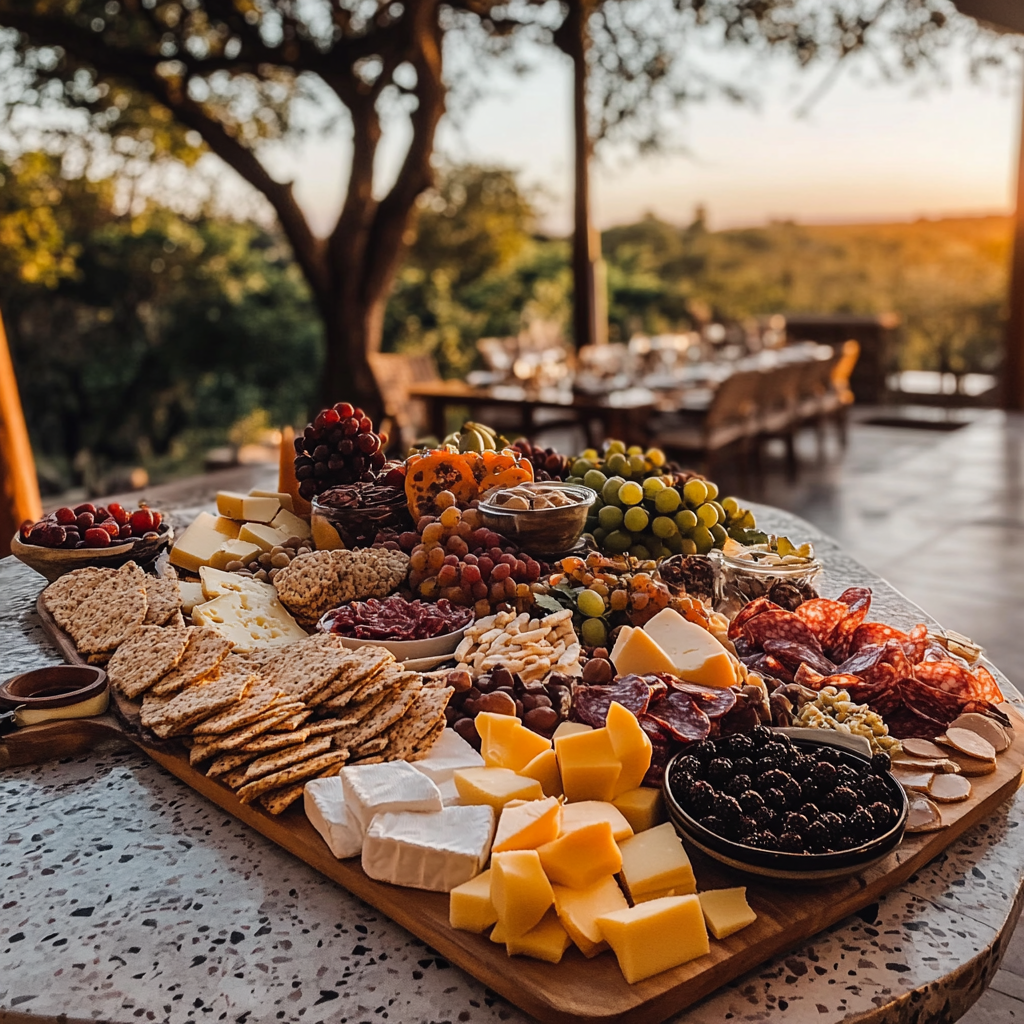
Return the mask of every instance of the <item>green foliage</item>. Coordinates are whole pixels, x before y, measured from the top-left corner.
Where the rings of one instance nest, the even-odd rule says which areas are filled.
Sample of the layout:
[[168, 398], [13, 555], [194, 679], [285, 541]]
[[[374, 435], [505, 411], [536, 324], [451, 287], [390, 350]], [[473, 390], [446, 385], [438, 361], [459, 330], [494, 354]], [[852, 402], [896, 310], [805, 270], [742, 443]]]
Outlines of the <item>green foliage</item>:
[[321, 330], [300, 275], [280, 239], [257, 226], [209, 216], [188, 219], [155, 205], [134, 216], [119, 216], [113, 208], [109, 186], [60, 178], [55, 165], [43, 163], [39, 181], [24, 181], [4, 167], [2, 171], [24, 194], [4, 197], [15, 208], [30, 210], [33, 191], [48, 187], [54, 225], [52, 255], [64, 272], [8, 285], [0, 294], [31, 436], [44, 473], [57, 486], [99, 481], [114, 466], [144, 465], [156, 477], [200, 469], [206, 448], [226, 442], [231, 426], [262, 409], [272, 424], [303, 421], [321, 361]]

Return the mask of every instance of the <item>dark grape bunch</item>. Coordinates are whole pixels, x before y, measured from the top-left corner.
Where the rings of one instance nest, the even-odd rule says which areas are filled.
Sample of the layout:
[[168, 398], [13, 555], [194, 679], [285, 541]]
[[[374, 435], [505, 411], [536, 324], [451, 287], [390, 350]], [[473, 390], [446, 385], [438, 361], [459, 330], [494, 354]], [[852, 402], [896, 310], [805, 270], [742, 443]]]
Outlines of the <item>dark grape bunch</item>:
[[341, 402], [321, 411], [295, 440], [295, 471], [300, 495], [307, 500], [336, 485], [376, 481], [387, 460], [383, 450], [388, 440], [387, 434], [374, 432], [372, 420], [361, 409], [346, 402]]
[[813, 753], [805, 753], [784, 735], [760, 725], [750, 732], [694, 744], [673, 766], [667, 783], [680, 805], [710, 831], [725, 838], [767, 850], [800, 853], [822, 853], [855, 848], [888, 831], [896, 821], [897, 813], [889, 786], [881, 776], [892, 766], [887, 753], [874, 754], [869, 765], [855, 767], [836, 749], [825, 746]]
[[534, 445], [526, 438], [519, 438], [512, 445], [513, 449], [520, 453], [530, 461], [534, 468], [534, 478], [538, 481], [563, 480], [569, 475], [570, 469], [569, 459], [551, 447], [544, 448]]

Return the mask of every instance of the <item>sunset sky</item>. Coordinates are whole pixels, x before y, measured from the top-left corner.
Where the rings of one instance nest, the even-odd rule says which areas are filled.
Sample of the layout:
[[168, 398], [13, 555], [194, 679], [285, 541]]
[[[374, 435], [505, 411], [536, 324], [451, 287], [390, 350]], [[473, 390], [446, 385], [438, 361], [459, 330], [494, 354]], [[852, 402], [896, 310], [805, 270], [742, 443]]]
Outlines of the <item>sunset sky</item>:
[[[762, 102], [757, 109], [715, 102], [680, 112], [674, 143], [690, 150], [641, 159], [625, 153], [605, 153], [594, 169], [594, 215], [599, 228], [630, 221], [650, 211], [672, 222], [688, 222], [697, 203], [706, 205], [712, 228], [752, 225], [783, 217], [806, 221], [904, 220], [921, 216], [1005, 212], [1011, 208], [1020, 108], [1019, 85], [1014, 77], [975, 85], [962, 72], [963, 60], [950, 54], [950, 85], [872, 83], [864, 71], [846, 72], [804, 118], [797, 115], [803, 100], [819, 82], [823, 70], [800, 74], [781, 61], [747, 67], [730, 57], [737, 72], [761, 81]], [[496, 76], [486, 83], [488, 94], [459, 124], [444, 124], [440, 150], [454, 159], [500, 164], [518, 169], [525, 181], [544, 188], [544, 228], [562, 233], [569, 227], [571, 203], [570, 65], [553, 54], [544, 54], [526, 77]], [[299, 198], [321, 230], [336, 216], [340, 195], [339, 166], [348, 162], [344, 141], [315, 141], [280, 163], [296, 176]], [[405, 133], [394, 132], [385, 151], [385, 165], [394, 167]]]

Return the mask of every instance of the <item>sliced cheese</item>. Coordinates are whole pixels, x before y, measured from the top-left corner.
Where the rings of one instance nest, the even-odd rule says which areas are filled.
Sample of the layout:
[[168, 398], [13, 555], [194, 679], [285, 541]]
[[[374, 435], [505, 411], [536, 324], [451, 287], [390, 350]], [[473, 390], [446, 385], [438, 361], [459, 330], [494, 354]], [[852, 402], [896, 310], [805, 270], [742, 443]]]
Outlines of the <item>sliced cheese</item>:
[[484, 767], [458, 770], [454, 772], [454, 780], [463, 804], [470, 805], [487, 805], [499, 810], [508, 802], [515, 799], [536, 800], [543, 798], [543, 792], [539, 782], [533, 779], [524, 778], [508, 769]]
[[644, 625], [643, 630], [669, 658], [672, 666], [670, 671], [684, 680], [709, 687], [728, 688], [737, 682], [732, 661], [723, 645], [707, 630], [695, 623], [689, 621], [673, 609], [666, 607]]
[[636, 628], [631, 631], [617, 653], [612, 652], [611, 659], [618, 675], [662, 673], [675, 674], [676, 670], [672, 659], [644, 628]]
[[608, 801], [613, 797], [622, 766], [615, 752], [607, 729], [596, 729], [560, 737], [555, 746], [560, 775], [565, 796], [569, 801], [592, 800]]
[[604, 939], [612, 947], [626, 982], [632, 984], [709, 953], [710, 946], [699, 901], [694, 894], [659, 899], [624, 910], [613, 911], [596, 919]]
[[562, 818], [562, 835], [586, 826], [603, 821], [609, 824], [615, 841], [619, 842], [630, 837], [633, 833], [632, 827], [621, 811], [611, 803], [603, 801], [582, 801], [564, 804]]
[[232, 562], [241, 562], [246, 566], [260, 555], [262, 549], [257, 544], [239, 539], [230, 539], [226, 538], [219, 549], [213, 553], [210, 559], [210, 565], [219, 570], [225, 570], [228, 564]]
[[213, 599], [227, 593], [241, 593], [245, 592], [260, 595], [267, 600], [276, 600], [277, 591], [272, 584], [264, 583], [256, 579], [235, 573], [231, 573], [209, 566], [204, 566], [199, 569], [202, 590], [207, 599]]
[[554, 899], [551, 885], [542, 867], [537, 850], [521, 850], [494, 854], [491, 861], [491, 900], [498, 915], [498, 922], [506, 938], [523, 935], [538, 924], [552, 905]]
[[213, 527], [217, 532], [230, 539], [237, 539], [242, 525], [242, 523], [226, 517], [219, 515], [214, 519]]
[[606, 727], [613, 749], [621, 764], [621, 770], [613, 791], [613, 797], [635, 789], [640, 786], [650, 767], [653, 749], [651, 741], [640, 725], [635, 715], [622, 705], [613, 700], [606, 717]]
[[453, 928], [478, 933], [482, 933], [497, 921], [497, 913], [490, 898], [491, 873], [489, 869], [450, 890], [449, 921]]
[[347, 812], [341, 780], [337, 776], [307, 781], [304, 791], [304, 808], [307, 818], [326, 843], [335, 857], [342, 859], [357, 856], [362, 852], [363, 830]]
[[615, 911], [627, 909], [628, 903], [613, 876], [607, 876], [585, 888], [574, 888], [556, 884], [552, 886], [557, 914], [564, 928], [585, 957], [591, 958], [607, 948], [597, 921], [598, 917]]
[[699, 899], [706, 925], [716, 939], [721, 940], [753, 923], [758, 915], [749, 907], [745, 895], [746, 891], [745, 886], [727, 889], [705, 891], [699, 894]]
[[345, 794], [345, 799], [349, 812], [365, 831], [376, 814], [383, 812], [436, 812], [442, 809], [440, 794], [433, 781], [404, 761], [393, 761], [377, 764], [354, 765], [343, 768], [339, 774]]
[[592, 726], [582, 723], [574, 722], [566, 720], [560, 723], [556, 728], [552, 736], [552, 742], [555, 743], [560, 737], [574, 734], [582, 732], [592, 731]]
[[255, 489], [251, 489], [248, 495], [256, 497], [273, 498], [277, 499], [281, 508], [293, 513], [295, 512], [293, 499], [291, 495], [283, 492]]
[[221, 515], [236, 520], [269, 523], [280, 509], [280, 501], [275, 497], [248, 495], [237, 492], [223, 491], [218, 493], [216, 499], [218, 511]]
[[608, 822], [602, 821], [584, 826], [563, 835], [559, 838], [542, 846], [538, 850], [547, 877], [553, 882], [575, 888], [586, 888], [606, 876], [615, 874], [622, 867], [622, 856], [612, 834], [612, 829]]
[[203, 590], [202, 584], [198, 582], [179, 580], [178, 585], [181, 602], [181, 609], [183, 614], [190, 615], [193, 607], [197, 604], [202, 603], [208, 599]]
[[451, 806], [429, 813], [409, 811], [377, 813], [366, 831], [362, 852], [362, 869], [368, 876], [377, 880], [428, 891], [448, 892], [478, 875], [488, 859], [493, 831], [493, 811], [488, 807]]
[[635, 627], [626, 625], [620, 628], [610, 654], [610, 659], [615, 665], [615, 660], [622, 650]]
[[[482, 742], [480, 751], [486, 765], [493, 767], [507, 768], [517, 772], [546, 750], [551, 749], [551, 741], [522, 725], [514, 716], [494, 716], [501, 721], [486, 728], [481, 734]], [[504, 723], [511, 720], [511, 726]]]
[[192, 608], [191, 618], [194, 625], [211, 628], [230, 641], [236, 651], [247, 652], [262, 646], [284, 645], [306, 637], [306, 633], [291, 616], [276, 598], [269, 599], [249, 591], [227, 593]]
[[219, 550], [226, 536], [215, 528], [216, 517], [206, 512], [201, 512], [172, 546], [169, 557], [171, 564], [197, 574], [201, 566], [208, 564], [215, 552]]
[[283, 546], [291, 536], [269, 525], [256, 522], [247, 522], [240, 528], [239, 539], [251, 542], [259, 546], [262, 551], [270, 551], [277, 546]]
[[563, 796], [563, 790], [554, 749], [549, 747], [540, 753], [517, 773], [524, 777], [534, 779], [540, 782], [545, 796]]
[[622, 860], [621, 877], [628, 893], [633, 897], [644, 894], [672, 888], [688, 893], [696, 893], [696, 881], [690, 861], [672, 824], [668, 822], [627, 838], [619, 844]]
[[510, 935], [505, 943], [508, 955], [524, 955], [552, 963], [559, 963], [565, 951], [571, 944], [571, 939], [553, 911], [549, 910], [536, 926], [522, 935]]
[[645, 831], [661, 823], [665, 816], [661, 789], [642, 787], [621, 794], [613, 799], [613, 805], [625, 818], [635, 833]]
[[288, 508], [281, 508], [274, 517], [270, 524], [274, 528], [291, 538], [299, 538], [303, 540], [311, 539], [311, 531], [309, 523], [305, 520], [295, 515]]
[[501, 812], [493, 845], [494, 852], [537, 848], [556, 839], [560, 832], [562, 808], [558, 798], [550, 797], [545, 799], [518, 803], [514, 806], [506, 805]]

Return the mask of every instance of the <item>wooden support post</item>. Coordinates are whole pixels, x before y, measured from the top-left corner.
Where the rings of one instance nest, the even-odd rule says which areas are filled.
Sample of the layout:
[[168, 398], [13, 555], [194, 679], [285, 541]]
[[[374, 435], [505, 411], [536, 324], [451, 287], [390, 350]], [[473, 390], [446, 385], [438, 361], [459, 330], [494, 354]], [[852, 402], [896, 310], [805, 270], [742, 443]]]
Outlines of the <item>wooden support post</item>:
[[18, 387], [3, 325], [0, 318], [0, 491], [0, 556], [10, 555], [10, 540], [24, 519], [37, 519], [41, 517], [41, 503], [34, 461], [22, 409]]
[[1022, 69], [1022, 90], [1016, 197], [1012, 260], [1009, 284], [1009, 316], [1006, 329], [1002, 387], [1002, 406], [1009, 411], [1024, 411], [1024, 69]]

